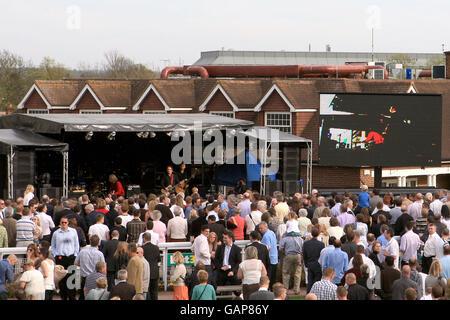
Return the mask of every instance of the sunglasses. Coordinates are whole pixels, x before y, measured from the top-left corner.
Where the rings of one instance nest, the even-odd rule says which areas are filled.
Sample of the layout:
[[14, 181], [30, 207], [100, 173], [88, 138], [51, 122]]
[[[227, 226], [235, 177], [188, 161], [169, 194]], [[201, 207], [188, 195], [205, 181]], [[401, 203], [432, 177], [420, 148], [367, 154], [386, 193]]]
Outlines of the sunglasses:
[[61, 222], [61, 224], [68, 224], [68, 222]]

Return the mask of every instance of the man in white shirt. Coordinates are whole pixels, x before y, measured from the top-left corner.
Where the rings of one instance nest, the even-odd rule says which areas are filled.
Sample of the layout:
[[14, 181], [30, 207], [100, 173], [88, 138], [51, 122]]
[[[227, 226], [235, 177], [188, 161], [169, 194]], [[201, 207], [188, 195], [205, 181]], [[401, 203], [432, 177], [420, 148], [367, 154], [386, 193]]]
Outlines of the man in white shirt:
[[99, 213], [96, 217], [96, 224], [93, 225], [89, 227], [88, 233], [89, 239], [94, 235], [97, 235], [100, 239], [101, 241], [105, 241], [110, 240], [109, 229], [104, 223], [104, 217], [103, 213]]
[[209, 217], [209, 216], [213, 215], [217, 218], [216, 219], [215, 221], [219, 221], [219, 217], [218, 214], [220, 210], [220, 204], [218, 202], [214, 202], [209, 208], [210, 208], [210, 210], [207, 215], [206, 219], [210, 218]]
[[441, 211], [443, 203], [440, 199], [440, 193], [436, 191], [433, 195], [434, 201], [430, 203], [430, 209], [433, 213], [434, 215], [439, 214], [441, 214]]
[[394, 239], [394, 232], [393, 230], [390, 226], [384, 233], [385, 237], [388, 242], [387, 246], [384, 248], [383, 253], [385, 257], [390, 256], [392, 256], [394, 260], [394, 268], [400, 270], [399, 267], [399, 245], [396, 239]]
[[208, 225], [203, 225], [201, 228], [201, 234], [195, 238], [192, 246], [192, 250], [195, 255], [195, 262], [196, 266], [201, 261], [205, 266], [205, 271], [208, 271], [209, 279], [213, 279], [211, 263], [211, 258], [208, 241], [208, 237], [210, 230]]
[[265, 204], [265, 201], [259, 201], [258, 203], [252, 203], [251, 206], [251, 213], [247, 216], [245, 218], [246, 230], [246, 234], [248, 235], [253, 231], [254, 231], [257, 225], [261, 222], [261, 218], [262, 214], [258, 209], [258, 206], [259, 202], [264, 202]]
[[166, 234], [169, 238], [170, 236], [170, 241], [175, 242], [182, 242], [186, 241], [186, 236], [188, 231], [187, 220], [181, 217], [182, 210], [181, 208], [177, 206], [174, 210], [175, 217], [169, 220], [167, 228], [167, 232]]
[[129, 210], [129, 206], [127, 201], [123, 201], [121, 205], [119, 207], [118, 213], [122, 220], [122, 226], [126, 228], [127, 223], [132, 220], [133, 220], [134, 217], [128, 213]]
[[47, 209], [47, 208], [46, 204], [42, 204], [38, 206], [38, 212], [37, 216], [38, 216], [40, 221], [40, 225], [42, 229], [43, 240], [51, 241], [51, 229], [55, 228], [55, 225], [51, 217], [47, 214], [46, 215]]
[[153, 231], [153, 221], [149, 220], [147, 223], [147, 230], [139, 235], [139, 238], [137, 244], [138, 246], [142, 246], [143, 244], [143, 237], [145, 233], [149, 233], [151, 235], [151, 239], [150, 241], [152, 244], [157, 246], [159, 242], [159, 234]]
[[[360, 254], [362, 258], [364, 264], [368, 265], [369, 269], [369, 278], [375, 278], [376, 274], [376, 267], [373, 261], [365, 255], [365, 247], [362, 245], [358, 245], [357, 248], [356, 253]], [[349, 262], [348, 269], [354, 268], [353, 267], [353, 263], [352, 265], [353, 259], [352, 257]]]
[[416, 201], [408, 207], [408, 214], [416, 220], [422, 216], [422, 212], [423, 196], [421, 193], [417, 193], [415, 197], [415, 199]]
[[431, 264], [434, 259], [441, 259], [443, 256], [443, 240], [439, 236], [436, 231], [436, 226], [433, 224], [429, 224], [428, 228], [429, 236], [426, 242], [425, 241], [422, 263], [422, 271], [428, 275], [429, 268]]

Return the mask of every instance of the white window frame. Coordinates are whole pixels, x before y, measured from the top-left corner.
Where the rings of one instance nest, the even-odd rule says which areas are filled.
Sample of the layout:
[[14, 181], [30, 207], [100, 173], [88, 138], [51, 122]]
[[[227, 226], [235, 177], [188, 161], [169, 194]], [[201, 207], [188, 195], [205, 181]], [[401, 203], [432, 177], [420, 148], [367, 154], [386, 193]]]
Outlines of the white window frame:
[[142, 113], [145, 114], [167, 114], [167, 111], [159, 110], [143, 110]]
[[[292, 113], [290, 112], [265, 112], [265, 126], [268, 127], [280, 130], [281, 131], [289, 133], [292, 133]], [[289, 116], [290, 125], [289, 126], [285, 125], [269, 125], [268, 122], [268, 115], [275, 115], [273, 114], [283, 115], [288, 114]], [[282, 128], [289, 128], [289, 131], [284, 131], [279, 129]]]
[[27, 109], [27, 114], [49, 114], [49, 110], [47, 109]]
[[[234, 120], [235, 116], [235, 112], [233, 111], [210, 111], [209, 114], [213, 115], [229, 117], [229, 118], [233, 118]], [[231, 117], [230, 117], [227, 115], [231, 115]]]
[[87, 110], [83, 109], [79, 111], [79, 114], [101, 114], [103, 113], [102, 110]]

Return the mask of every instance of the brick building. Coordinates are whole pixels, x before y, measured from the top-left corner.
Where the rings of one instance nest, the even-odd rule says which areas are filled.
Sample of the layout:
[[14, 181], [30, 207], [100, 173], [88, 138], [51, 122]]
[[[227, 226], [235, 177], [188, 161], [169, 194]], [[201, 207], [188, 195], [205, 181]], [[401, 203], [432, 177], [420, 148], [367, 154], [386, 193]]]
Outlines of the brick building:
[[[203, 112], [253, 121], [257, 126], [268, 126], [303, 137], [312, 139], [314, 152], [313, 187], [358, 187], [362, 184], [373, 185], [373, 168], [324, 167], [318, 164], [318, 147], [320, 92], [393, 93], [424, 93], [442, 94], [443, 100], [442, 129], [442, 168], [383, 168], [383, 176], [387, 185], [396, 186], [434, 186], [450, 188], [450, 80], [408, 80], [316, 79], [257, 79], [227, 80], [210, 78], [206, 79], [110, 80], [82, 80], [36, 81], [18, 106], [18, 112], [31, 114], [54, 113], [78, 113], [82, 114], [105, 113], [194, 113]], [[304, 154], [301, 159], [307, 159]]]

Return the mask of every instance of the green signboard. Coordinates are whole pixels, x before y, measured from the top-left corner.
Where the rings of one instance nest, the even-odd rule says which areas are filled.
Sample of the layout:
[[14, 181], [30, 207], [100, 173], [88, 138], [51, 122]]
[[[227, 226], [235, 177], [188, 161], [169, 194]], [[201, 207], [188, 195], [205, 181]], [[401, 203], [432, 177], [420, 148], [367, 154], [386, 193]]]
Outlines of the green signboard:
[[[194, 253], [182, 253], [182, 254], [184, 258], [184, 265], [194, 266], [195, 262], [195, 257]], [[173, 254], [168, 254], [168, 266], [174, 266], [176, 265], [173, 260]]]

